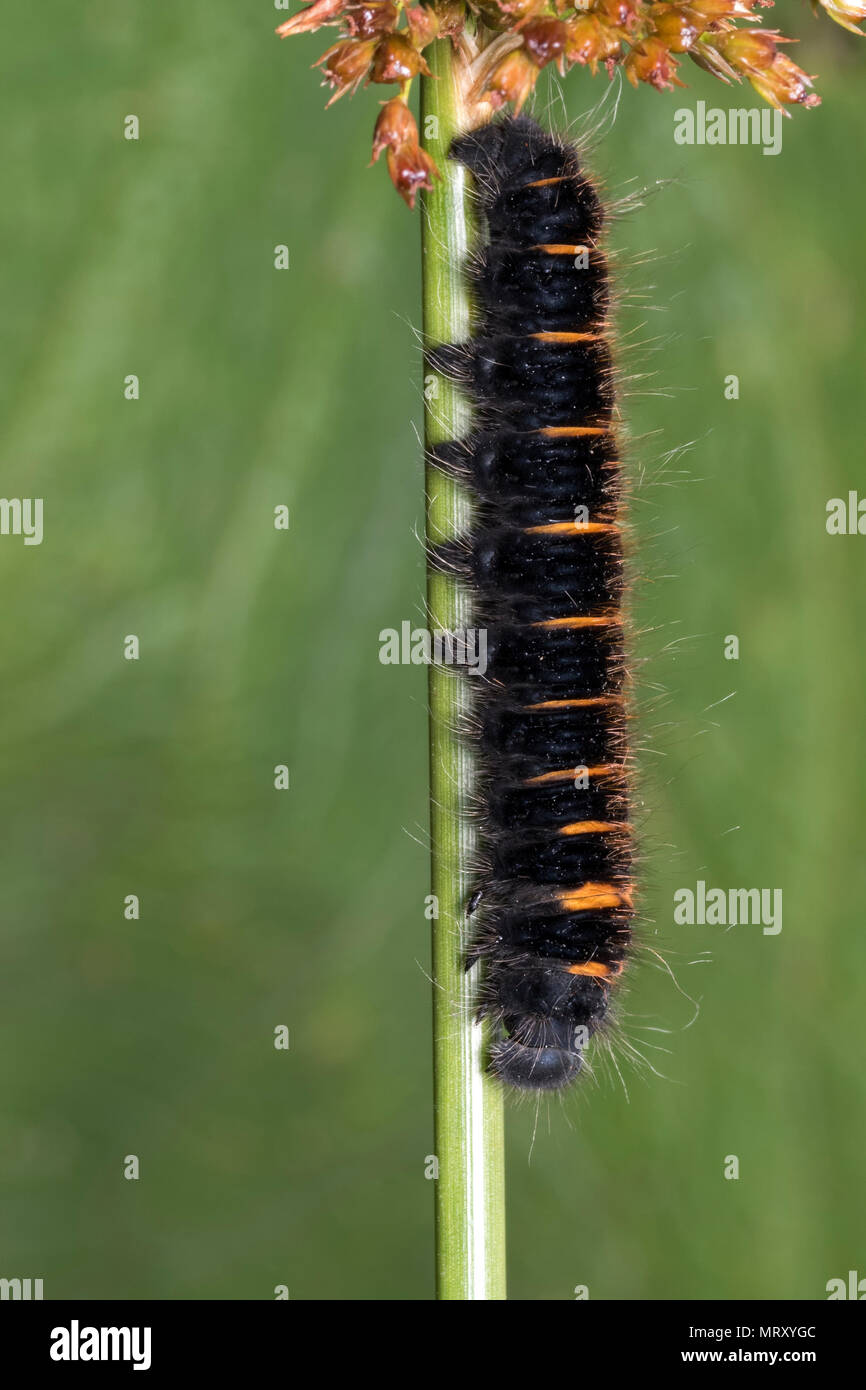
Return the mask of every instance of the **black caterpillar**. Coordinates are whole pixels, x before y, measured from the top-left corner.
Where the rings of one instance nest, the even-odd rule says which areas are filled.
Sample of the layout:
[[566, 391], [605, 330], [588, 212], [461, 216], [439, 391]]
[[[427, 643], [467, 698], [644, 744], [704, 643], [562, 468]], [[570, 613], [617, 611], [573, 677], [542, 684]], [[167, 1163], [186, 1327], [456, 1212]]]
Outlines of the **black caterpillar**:
[[489, 1068], [506, 1082], [527, 1090], [558, 1089], [574, 1079], [583, 1066], [584, 1047], [607, 1015], [611, 985], [622, 969], [631, 935], [632, 893], [622, 626], [623, 560], [612, 360], [605, 334], [610, 292], [607, 265], [598, 245], [604, 218], [599, 199], [580, 167], [576, 151], [525, 117], [511, 117], [457, 138], [449, 154], [473, 173], [487, 237], [470, 270], [477, 323], [469, 342], [437, 349], [429, 356], [433, 368], [465, 384], [477, 411], [472, 436], [432, 450], [436, 466], [461, 474], [477, 501], [472, 536], [439, 551], [436, 560], [466, 577], [475, 592], [476, 623], [487, 631], [487, 676], [477, 701], [484, 869], [468, 910], [483, 900], [483, 927], [471, 955], [486, 962], [483, 1011], [495, 1021]]

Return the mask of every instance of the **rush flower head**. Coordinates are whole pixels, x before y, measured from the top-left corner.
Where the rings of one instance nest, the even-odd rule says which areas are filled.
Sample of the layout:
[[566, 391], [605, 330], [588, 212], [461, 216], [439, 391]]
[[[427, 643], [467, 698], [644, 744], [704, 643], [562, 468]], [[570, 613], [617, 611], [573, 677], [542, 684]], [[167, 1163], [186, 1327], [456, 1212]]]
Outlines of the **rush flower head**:
[[334, 94], [328, 102], [329, 106], [347, 92], [356, 90], [368, 73], [376, 46], [375, 38], [368, 40], [344, 40], [334, 45], [319, 58], [314, 66], [321, 66], [323, 75], [323, 85], [327, 84], [334, 89]]
[[671, 89], [675, 86], [685, 86], [676, 76], [678, 64], [671, 51], [661, 38], [648, 38], [630, 52], [625, 63], [626, 75], [635, 87], [640, 80], [649, 83], [659, 90]]
[[347, 6], [347, 0], [317, 0], [312, 4], [306, 7], [293, 17], [278, 27], [276, 33], [281, 39], [296, 34], [315, 31], [321, 27], [339, 22]]
[[567, 21], [568, 38], [566, 48], [566, 58], [569, 63], [588, 66], [594, 75], [599, 62], [614, 62], [622, 55], [622, 42], [615, 32], [598, 17], [588, 14], [578, 16]]
[[439, 175], [432, 160], [420, 147], [417, 125], [403, 98], [397, 97], [383, 104], [375, 126], [371, 162], [376, 162], [384, 149], [388, 152], [386, 158], [390, 176], [395, 187], [410, 208], [414, 208], [415, 199], [419, 188], [432, 189], [432, 180]]
[[[509, 104], [518, 113], [532, 94], [542, 69], [553, 63], [563, 76], [573, 66], [587, 67], [594, 75], [601, 64], [611, 77], [619, 64], [633, 87], [645, 82], [660, 92], [684, 86], [680, 76], [683, 56], [726, 83], [746, 81], [777, 111], [796, 104], [808, 109], [821, 103], [812, 89], [814, 79], [779, 48], [790, 41], [777, 31], [759, 29], [761, 14], [774, 0], [314, 0], [276, 29], [280, 38], [312, 32], [326, 26], [340, 26], [339, 38], [318, 60], [324, 83], [333, 89], [328, 105], [364, 84], [395, 84], [400, 95], [383, 105], [374, 134], [374, 161], [385, 149], [391, 178], [410, 207], [419, 188], [430, 189], [437, 170], [422, 144], [407, 105], [415, 77], [431, 75], [424, 51], [432, 42], [450, 40], [468, 74], [467, 99], [470, 121], [488, 119], [490, 111]], [[823, 8], [835, 22], [859, 35], [857, 24], [866, 19], [866, 0], [812, 0], [813, 9]]]
[[662, 3], [652, 5], [649, 12], [655, 38], [668, 48], [670, 53], [684, 53], [691, 49], [707, 25], [705, 18], [696, 10], [684, 5]]
[[407, 144], [393, 148], [389, 146], [386, 157], [389, 174], [393, 184], [410, 209], [414, 209], [416, 196], [420, 189], [432, 190], [434, 177], [440, 177], [431, 157], [417, 144]]
[[405, 11], [409, 34], [412, 44], [420, 51], [440, 33], [440, 18], [433, 10], [421, 5], [415, 5]]
[[522, 47], [509, 52], [494, 68], [485, 83], [484, 94], [493, 107], [497, 108], [507, 103], [512, 103], [516, 112], [520, 111], [534, 87], [541, 70]]
[[390, 0], [366, 0], [366, 3], [350, 4], [344, 13], [347, 30], [353, 37], [368, 38], [389, 32], [395, 27], [399, 12], [397, 5]]
[[783, 111], [785, 104], [800, 104], [808, 108], [820, 105], [820, 97], [810, 91], [814, 80], [778, 49], [778, 43], [789, 42], [776, 32], [738, 30], [719, 36], [715, 42], [715, 46], [734, 71], [745, 76], [760, 95], [778, 110]]
[[523, 44], [527, 53], [538, 68], [542, 68], [551, 61], [559, 59], [566, 47], [568, 40], [568, 31], [564, 22], [554, 18], [531, 19], [522, 29]]
[[595, 11], [602, 20], [611, 27], [628, 31], [634, 28], [640, 20], [640, 14], [643, 7], [639, 0], [597, 0]]
[[406, 103], [398, 97], [383, 103], [375, 127], [371, 162], [376, 162], [383, 149], [396, 148], [404, 144], [419, 144], [418, 129], [414, 118]]
[[404, 83], [411, 80], [420, 72], [429, 73], [429, 68], [424, 57], [402, 33], [390, 33], [382, 38], [377, 46], [371, 70], [371, 81], [378, 83]]

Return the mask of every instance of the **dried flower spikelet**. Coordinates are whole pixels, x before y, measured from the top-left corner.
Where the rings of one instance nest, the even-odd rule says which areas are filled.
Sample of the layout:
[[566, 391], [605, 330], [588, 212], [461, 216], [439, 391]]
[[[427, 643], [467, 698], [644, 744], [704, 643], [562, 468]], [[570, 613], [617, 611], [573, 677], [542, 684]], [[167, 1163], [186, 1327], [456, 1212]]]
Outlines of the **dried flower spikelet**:
[[276, 34], [281, 38], [304, 32], [313, 32], [326, 25], [339, 23], [346, 8], [347, 0], [315, 0], [315, 3], [308, 6], [276, 29]]
[[807, 108], [820, 105], [820, 96], [808, 90], [813, 86], [813, 79], [783, 54], [778, 51], [777, 44], [790, 41], [776, 32], [736, 30], [716, 37], [715, 46], [735, 71], [748, 79], [756, 91], [775, 108], [784, 112], [784, 104], [799, 104]]
[[400, 97], [396, 97], [383, 104], [375, 126], [371, 163], [376, 162], [383, 150], [387, 150], [387, 166], [394, 186], [410, 207], [414, 208], [415, 199], [419, 188], [432, 189], [432, 179], [440, 176], [432, 159], [420, 149], [417, 125], [405, 101]]
[[497, 108], [509, 102], [514, 104], [515, 111], [519, 113], [535, 86], [540, 70], [522, 47], [509, 52], [494, 68], [485, 85], [485, 94], [492, 107]]
[[568, 31], [564, 21], [552, 18], [540, 18], [531, 20], [522, 27], [522, 32], [524, 48], [538, 69], [542, 68], [552, 61], [561, 60], [568, 42]]
[[341, 41], [334, 45], [313, 64], [322, 68], [323, 78], [323, 85], [328, 85], [335, 90], [327, 105], [331, 105], [347, 92], [356, 90], [368, 73], [376, 47], [376, 40], [350, 40]]
[[740, 82], [741, 78], [737, 72], [712, 45], [710, 38], [703, 36], [693, 47], [689, 52], [689, 57], [695, 64], [719, 79], [727, 83]]
[[650, 5], [648, 13], [648, 17], [653, 26], [654, 37], [661, 41], [671, 53], [683, 53], [690, 50], [708, 25], [708, 21], [697, 11], [688, 6], [661, 3]]
[[396, 27], [399, 14], [398, 7], [390, 0], [366, 0], [366, 3], [350, 4], [345, 12], [345, 21], [348, 33], [353, 37], [364, 38], [376, 37], [391, 31]]
[[849, 31], [860, 36], [865, 36], [864, 31], [856, 26], [866, 18], [866, 4], [859, 0], [819, 0], [820, 5], [835, 22]]
[[418, 130], [414, 117], [405, 102], [400, 96], [383, 103], [374, 130], [371, 164], [377, 161], [383, 149], [396, 148], [404, 144], [419, 143]]
[[626, 75], [634, 87], [641, 81], [649, 83], [659, 91], [685, 85], [676, 76], [678, 64], [665, 43], [659, 39], [649, 37], [629, 53], [625, 62]]
[[406, 144], [393, 148], [389, 147], [386, 156], [389, 174], [395, 187], [410, 209], [414, 209], [417, 192], [422, 189], [432, 191], [434, 178], [439, 176], [435, 164], [428, 154], [417, 144]]
[[568, 36], [566, 48], [566, 61], [588, 66], [594, 75], [599, 62], [611, 63], [622, 56], [622, 42], [615, 32], [601, 20], [593, 15], [582, 15], [566, 21]]
[[595, 6], [595, 11], [610, 27], [628, 32], [635, 28], [639, 21], [642, 8], [641, 0], [598, 0]]
[[403, 83], [409, 81], [420, 73], [429, 74], [429, 68], [424, 57], [402, 32], [392, 32], [383, 37], [377, 45], [370, 73], [370, 80], [375, 83]]
[[440, 22], [436, 12], [419, 4], [405, 10], [408, 29], [412, 43], [420, 51], [440, 34]]

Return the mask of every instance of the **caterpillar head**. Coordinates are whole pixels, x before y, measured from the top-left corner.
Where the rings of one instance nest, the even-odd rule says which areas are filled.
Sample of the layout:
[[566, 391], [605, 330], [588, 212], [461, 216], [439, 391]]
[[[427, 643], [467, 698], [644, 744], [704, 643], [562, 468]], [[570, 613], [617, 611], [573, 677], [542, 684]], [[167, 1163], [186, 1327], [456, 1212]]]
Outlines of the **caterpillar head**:
[[607, 985], [602, 978], [571, 975], [558, 964], [528, 964], [495, 967], [487, 986], [491, 1000], [495, 997], [497, 1014], [504, 1034], [492, 1047], [489, 1064], [491, 1072], [506, 1083], [523, 1090], [554, 1090], [569, 1085], [582, 1071], [585, 1046], [607, 1012]]
[[515, 1038], [509, 1037], [495, 1045], [491, 1052], [490, 1070], [505, 1083], [521, 1090], [541, 1091], [558, 1090], [570, 1084], [580, 1073], [583, 1063], [583, 1051], [572, 1051], [556, 1046], [532, 1046], [518, 1042]]

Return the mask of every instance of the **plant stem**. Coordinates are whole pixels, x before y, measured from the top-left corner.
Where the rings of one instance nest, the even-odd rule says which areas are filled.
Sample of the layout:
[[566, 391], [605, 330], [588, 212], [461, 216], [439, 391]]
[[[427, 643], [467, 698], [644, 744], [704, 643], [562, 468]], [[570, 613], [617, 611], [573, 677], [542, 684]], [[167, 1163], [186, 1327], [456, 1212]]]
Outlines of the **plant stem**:
[[[471, 865], [476, 844], [475, 827], [466, 813], [475, 780], [473, 756], [457, 734], [468, 709], [470, 676], [431, 663], [429, 673], [432, 889], [438, 904], [438, 918], [433, 921], [435, 1150], [438, 1160], [438, 1180], [435, 1184], [437, 1297], [443, 1300], [505, 1299], [504, 1144], [502, 1089], [484, 1071], [487, 1026], [476, 1020], [480, 967], [463, 968], [469, 931], [463, 909], [471, 889]], [[422, 207], [423, 325], [426, 347], [458, 342], [470, 335], [470, 304], [465, 275], [466, 256], [474, 233], [466, 170], [446, 157], [453, 137], [465, 124], [463, 100], [465, 69], [448, 40], [440, 40], [424, 51], [433, 75], [421, 81], [421, 140], [442, 174]], [[471, 500], [463, 487], [427, 462], [427, 545], [436, 545], [465, 531], [471, 516]], [[429, 446], [466, 435], [471, 423], [471, 405], [454, 384], [430, 370], [425, 372], [425, 442]], [[472, 626], [470, 594], [452, 575], [428, 570], [428, 617], [431, 627], [451, 632]]]

